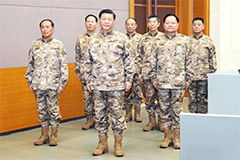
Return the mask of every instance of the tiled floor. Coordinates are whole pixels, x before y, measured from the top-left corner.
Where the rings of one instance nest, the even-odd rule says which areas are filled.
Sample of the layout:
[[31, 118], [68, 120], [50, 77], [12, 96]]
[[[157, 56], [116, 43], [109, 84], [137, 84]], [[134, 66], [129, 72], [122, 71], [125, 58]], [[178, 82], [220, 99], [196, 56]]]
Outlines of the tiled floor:
[[[33, 143], [34, 140], [39, 137], [40, 133], [40, 128], [30, 130], [9, 135], [0, 137], [0, 160], [83, 160], [87, 159], [90, 160], [94, 159], [99, 160], [109, 160], [120, 159], [116, 157], [115, 158], [113, 149], [114, 137], [110, 127], [109, 130], [109, 136], [108, 141], [109, 149], [109, 153], [105, 154], [101, 156], [92, 156], [92, 151], [97, 147], [98, 139], [97, 132], [93, 129], [85, 131], [82, 130], [81, 127], [85, 122], [85, 118], [78, 120], [62, 123], [60, 124], [58, 140], [58, 147], [49, 147], [48, 145], [38, 146], [34, 146]], [[147, 123], [148, 119], [145, 109], [143, 104], [141, 114], [144, 123], [136, 123], [133, 121], [127, 123], [127, 130], [124, 132], [123, 147], [125, 154], [121, 159], [130, 160], [146, 160], [144, 159], [153, 160], [180, 160], [180, 150], [175, 150], [172, 146], [167, 149], [163, 149], [159, 148], [159, 144], [163, 139], [163, 133], [158, 130], [154, 130], [150, 132], [143, 132], [142, 129]], [[188, 112], [186, 107], [187, 99], [184, 99], [184, 112]]]

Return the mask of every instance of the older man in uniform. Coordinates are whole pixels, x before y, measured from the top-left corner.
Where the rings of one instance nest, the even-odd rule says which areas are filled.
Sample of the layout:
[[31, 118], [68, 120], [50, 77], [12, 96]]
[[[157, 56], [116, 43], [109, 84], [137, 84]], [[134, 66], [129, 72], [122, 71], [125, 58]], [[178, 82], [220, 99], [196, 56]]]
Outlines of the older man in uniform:
[[122, 147], [123, 132], [126, 127], [126, 123], [123, 114], [122, 109], [125, 91], [127, 91], [131, 88], [134, 69], [134, 62], [129, 52], [131, 47], [129, 42], [127, 36], [119, 32], [113, 30], [114, 25], [116, 16], [112, 10], [108, 9], [103, 9], [99, 14], [99, 22], [101, 30], [93, 36], [91, 40], [89, 40], [87, 60], [84, 68], [87, 74], [86, 78], [88, 90], [93, 93], [94, 97], [94, 103], [95, 117], [96, 123], [95, 127], [98, 131], [99, 141], [98, 147], [91, 153], [95, 156], [98, 156], [108, 152], [107, 136], [109, 124], [109, 120], [108, 113], [110, 108], [110, 112], [112, 120], [112, 128], [114, 135], [115, 142], [114, 143], [114, 148], [115, 156], [120, 157], [124, 156], [124, 153]]
[[192, 26], [193, 34], [189, 37], [190, 41], [190, 45], [192, 61], [191, 65], [194, 71], [194, 76], [193, 80], [188, 89], [188, 100], [189, 98], [188, 108], [191, 113], [207, 113], [208, 111], [208, 78], [207, 74], [216, 72], [217, 68], [216, 56], [215, 47], [211, 38], [203, 34], [204, 26], [204, 21], [202, 18], [198, 17], [192, 20]]
[[[124, 99], [126, 110], [126, 114], [125, 118], [126, 122], [133, 120], [132, 119], [132, 107], [134, 103], [134, 111], [135, 109], [134, 118], [135, 122], [141, 123], [142, 121], [141, 117], [140, 116], [141, 105], [143, 97], [142, 88], [142, 84], [138, 77], [137, 71], [135, 70], [133, 78], [132, 88], [125, 94], [125, 101]], [[142, 36], [142, 35], [136, 32], [137, 25], [137, 21], [133, 18], [128, 18], [125, 22], [125, 27], [127, 32], [126, 35], [128, 36], [129, 40], [129, 42], [131, 45], [132, 52], [135, 59], [135, 69], [138, 68], [136, 60], [137, 50], [137, 46], [139, 41]]]
[[84, 71], [83, 66], [85, 62], [84, 55], [87, 54], [87, 42], [93, 34], [94, 35], [98, 24], [98, 20], [96, 16], [92, 14], [90, 14], [85, 17], [85, 24], [87, 31], [87, 32], [79, 36], [77, 39], [75, 47], [75, 53], [76, 51], [75, 58], [76, 62], [75, 63], [75, 71], [79, 80], [81, 81], [82, 85], [83, 94], [84, 100], [84, 107], [85, 105], [84, 112], [86, 116], [87, 120], [87, 122], [83, 125], [82, 129], [84, 130], [87, 130], [91, 128], [93, 128], [94, 124], [93, 120], [94, 112], [94, 107], [93, 96], [91, 92], [89, 92], [86, 86], [86, 81], [84, 78]]
[[[147, 25], [149, 29], [149, 32], [144, 34], [140, 40], [138, 46], [138, 48], [137, 65], [141, 67], [138, 68], [139, 78], [143, 83], [146, 91], [146, 100], [145, 105], [146, 103], [146, 109], [148, 113], [149, 118], [149, 122], [143, 129], [143, 131], [147, 132], [152, 130], [155, 128], [156, 124], [155, 112], [159, 112], [159, 104], [155, 104], [156, 96], [156, 90], [152, 84], [151, 80], [149, 76], [149, 72], [150, 72], [152, 68], [151, 63], [151, 56], [152, 44], [155, 38], [164, 34], [158, 31], [158, 27], [160, 26], [160, 19], [156, 15], [152, 15], [150, 16], [149, 16], [147, 21]], [[162, 127], [161, 118], [159, 114], [158, 119], [158, 125], [160, 130], [163, 131]]]
[[[60, 41], [52, 37], [54, 30], [54, 23], [49, 19], [45, 19], [40, 22], [40, 30], [43, 37], [33, 41], [33, 42], [29, 52], [28, 64], [28, 68], [25, 76], [27, 81], [29, 85], [30, 90], [35, 94], [37, 104], [37, 108], [39, 116], [39, 120], [41, 123], [41, 135], [39, 139], [34, 142], [35, 145], [42, 145], [48, 142], [50, 146], [57, 146], [57, 134], [60, 121], [61, 117], [58, 102], [59, 98], [59, 94], [63, 91], [68, 79], [68, 72], [67, 55], [63, 45]], [[51, 127], [50, 143], [49, 140], [49, 126]]]
[[[173, 14], [167, 14], [163, 19], [165, 34], [154, 41], [153, 46], [153, 56], [152, 60], [153, 70], [151, 71], [151, 75], [153, 82], [154, 87], [158, 90], [158, 100], [160, 104], [161, 114], [161, 120], [164, 126], [164, 139], [160, 146], [162, 148], [167, 148], [172, 141], [173, 140], [175, 150], [180, 148], [180, 114], [182, 111], [182, 103], [185, 90], [189, 85], [190, 79], [192, 75], [190, 71], [187, 67], [187, 65], [190, 61], [188, 45], [188, 37], [184, 35], [176, 33], [179, 25], [179, 20], [177, 16]], [[173, 138], [171, 135], [173, 131]]]

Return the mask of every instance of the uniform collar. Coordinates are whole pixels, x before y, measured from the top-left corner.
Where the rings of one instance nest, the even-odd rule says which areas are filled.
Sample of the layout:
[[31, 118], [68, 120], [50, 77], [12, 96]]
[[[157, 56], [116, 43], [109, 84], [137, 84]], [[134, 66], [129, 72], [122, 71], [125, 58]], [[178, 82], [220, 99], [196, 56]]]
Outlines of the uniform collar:
[[165, 33], [164, 32], [165, 36], [166, 37], [171, 40], [172, 39], [177, 36], [177, 32], [172, 36], [170, 36]]
[[194, 38], [199, 39], [203, 37], [203, 33], [202, 32], [200, 36], [196, 36], [194, 33], [193, 36]]
[[111, 35], [113, 35], [113, 30], [109, 31], [110, 32], [104, 33], [101, 29], [100, 33], [105, 37]]
[[157, 32], [153, 34], [149, 32], [148, 32], [150, 36], [154, 37], [158, 34], [158, 30]]
[[87, 32], [84, 34], [89, 37], [90, 37], [95, 34], [95, 32], [91, 33]]
[[129, 37], [127, 38], [131, 38], [135, 36], [136, 34], [136, 32], [135, 32], [131, 35], [128, 33], [125, 34]]
[[41, 39], [43, 43], [48, 43], [52, 41], [54, 39], [52, 37], [47, 40], [42, 39], [44, 38]]

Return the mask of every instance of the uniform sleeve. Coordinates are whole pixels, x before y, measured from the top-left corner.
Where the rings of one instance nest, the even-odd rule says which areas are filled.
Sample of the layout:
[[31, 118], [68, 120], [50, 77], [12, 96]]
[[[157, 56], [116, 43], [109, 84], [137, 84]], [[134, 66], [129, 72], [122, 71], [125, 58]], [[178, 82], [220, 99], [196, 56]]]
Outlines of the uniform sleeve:
[[84, 69], [84, 79], [85, 79], [87, 84], [91, 84], [93, 79], [92, 78], [92, 72], [93, 64], [92, 66], [93, 62], [93, 59], [91, 55], [91, 51], [90, 47], [91, 49], [90, 45], [90, 41], [88, 41], [88, 46], [86, 55], [85, 53], [84, 56], [85, 61], [83, 71]]
[[67, 58], [67, 54], [65, 50], [63, 44], [61, 47], [61, 51], [59, 59], [60, 59], [60, 86], [64, 88], [65, 88], [65, 86], [68, 80], [68, 67]]
[[80, 41], [77, 39], [75, 46], [75, 70], [76, 74], [80, 74], [80, 67], [81, 53]]
[[33, 50], [33, 46], [32, 46], [29, 51], [28, 56], [28, 66], [27, 71], [25, 75], [25, 77], [28, 83], [28, 85], [31, 85], [32, 83], [32, 77], [34, 70], [34, 63]]
[[210, 38], [210, 42], [209, 55], [209, 69], [210, 73], [212, 73], [216, 72], [217, 68], [217, 63], [216, 54], [216, 50], [212, 40]]
[[185, 80], [186, 82], [191, 83], [193, 80], [193, 72], [194, 74], [192, 63], [192, 51], [190, 47], [190, 39], [188, 36], [186, 39], [186, 47], [185, 62], [185, 73], [186, 71]]
[[151, 69], [149, 73], [149, 78], [150, 78], [152, 82], [157, 81], [157, 68], [158, 62], [157, 64], [158, 60], [158, 48], [157, 41], [156, 41], [152, 43], [151, 58]]
[[128, 40], [126, 39], [124, 43], [125, 43], [125, 47], [124, 62], [125, 78], [125, 82], [132, 82], [133, 76], [135, 69], [135, 63], [133, 55], [134, 54], [130, 52], [134, 51], [131, 49], [131, 46]]
[[135, 59], [136, 63], [136, 70], [138, 74], [142, 74], [142, 63], [143, 59], [142, 54], [142, 37], [139, 41], [138, 45], [137, 45], [136, 60]]

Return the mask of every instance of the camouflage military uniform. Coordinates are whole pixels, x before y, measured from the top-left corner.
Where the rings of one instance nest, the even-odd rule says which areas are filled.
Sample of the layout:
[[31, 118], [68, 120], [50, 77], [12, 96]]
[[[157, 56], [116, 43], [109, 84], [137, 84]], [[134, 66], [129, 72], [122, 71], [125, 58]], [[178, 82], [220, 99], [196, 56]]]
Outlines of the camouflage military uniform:
[[[142, 89], [142, 84], [140, 80], [138, 78], [137, 71], [135, 70], [134, 75], [133, 78], [132, 89], [131, 89], [125, 94], [125, 98], [124, 103], [125, 101], [125, 107], [127, 107], [131, 108], [134, 103], [134, 107], [139, 108], [141, 105], [142, 100], [143, 96]], [[133, 53], [132, 57], [134, 57], [135, 61], [135, 68], [136, 70], [137, 66], [138, 68], [137, 63], [135, 56], [136, 58], [137, 46], [139, 41], [142, 36], [142, 35], [136, 32], [132, 35], [127, 34], [127, 35], [129, 39], [129, 43], [131, 44], [131, 49], [133, 50], [132, 54]]]
[[130, 45], [128, 41], [127, 36], [119, 32], [113, 30], [107, 33], [104, 33], [101, 31], [95, 34], [89, 42], [88, 49], [88, 53], [90, 53], [86, 55], [86, 63], [84, 69], [87, 74], [86, 75], [87, 84], [90, 84], [92, 91], [93, 89], [94, 101], [95, 117], [96, 123], [95, 127], [98, 131], [100, 135], [105, 135], [108, 131], [109, 122], [108, 121], [108, 111], [109, 107], [112, 119], [112, 128], [115, 135], [122, 135], [123, 130], [126, 129], [126, 123], [122, 114], [122, 109], [124, 97], [125, 82], [132, 82], [132, 80], [134, 69], [134, 63], [130, 53]]
[[68, 72], [67, 55], [64, 48], [63, 44], [58, 40], [52, 38], [46, 41], [41, 38], [33, 41], [32, 46], [29, 52], [28, 68], [25, 77], [29, 85], [32, 85], [36, 98], [38, 108], [39, 120], [44, 128], [50, 126], [57, 128], [60, 122], [61, 116], [59, 111], [59, 107], [58, 102], [59, 96], [57, 95], [57, 91], [60, 86], [64, 88], [67, 82], [68, 78]]
[[150, 73], [151, 77], [152, 77], [152, 81], [157, 81], [157, 87], [159, 91], [158, 94], [158, 100], [160, 104], [161, 114], [161, 120], [163, 123], [165, 130], [174, 129], [179, 129], [180, 125], [180, 119], [179, 115], [182, 110], [182, 106], [181, 106], [184, 94], [185, 86], [185, 81], [190, 81], [192, 74], [190, 70], [186, 67], [189, 62], [187, 58], [188, 58], [189, 54], [188, 43], [188, 38], [185, 36], [177, 33], [171, 37], [166, 34], [156, 39], [153, 44], [152, 61], [153, 69]]
[[193, 81], [188, 89], [189, 103], [188, 107], [190, 112], [195, 113], [207, 113], [208, 111], [208, 91], [207, 74], [209, 73], [213, 73], [216, 71], [217, 67], [215, 47], [211, 38], [203, 34], [199, 37], [195, 37], [197, 36], [192, 35], [188, 38], [190, 39], [191, 59], [192, 60], [191, 67], [192, 67], [194, 72], [194, 76]]
[[155, 105], [156, 95], [156, 90], [153, 86], [150, 78], [149, 77], [149, 72], [150, 72], [152, 68], [151, 61], [151, 54], [153, 40], [157, 37], [163, 34], [164, 33], [158, 32], [154, 35], [153, 35], [149, 32], [150, 33], [145, 33], [140, 40], [138, 46], [138, 54], [136, 62], [138, 67], [137, 72], [143, 76], [144, 85], [146, 92], [146, 100], [145, 105], [146, 103], [146, 109], [149, 115], [154, 116], [155, 116], [155, 112], [156, 110], [158, 105], [156, 103]]
[[76, 42], [75, 49], [76, 54], [75, 57], [76, 62], [75, 63], [75, 72], [79, 75], [81, 76], [82, 80], [82, 87], [84, 100], [84, 104], [85, 108], [84, 109], [84, 113], [87, 115], [93, 115], [94, 113], [94, 109], [93, 94], [90, 92], [88, 90], [86, 86], [86, 82], [84, 78], [84, 68], [83, 66], [85, 62], [84, 58], [84, 54], [88, 53], [87, 52], [87, 42], [92, 35], [90, 33], [86, 33], [78, 37]]

